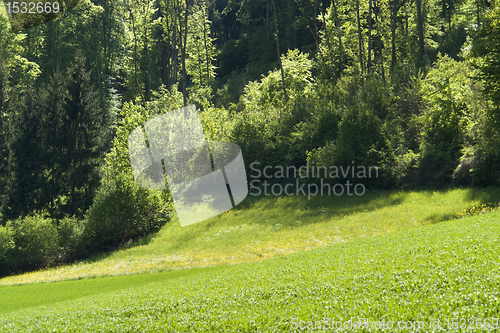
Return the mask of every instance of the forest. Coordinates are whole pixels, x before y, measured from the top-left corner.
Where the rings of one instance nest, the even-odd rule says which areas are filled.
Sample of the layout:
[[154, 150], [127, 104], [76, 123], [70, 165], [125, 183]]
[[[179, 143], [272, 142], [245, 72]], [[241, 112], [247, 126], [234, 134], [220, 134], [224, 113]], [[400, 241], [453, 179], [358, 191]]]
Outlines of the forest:
[[234, 142], [241, 147], [248, 173], [253, 162], [271, 166], [336, 165], [380, 166], [380, 176], [367, 182], [368, 189], [395, 189], [500, 186], [500, 4], [493, 0], [240, 0], [82, 0], [61, 2], [62, 15], [43, 24], [14, 21], [6, 6], [0, 6], [0, 275], [7, 275], [86, 257], [103, 250], [109, 250], [159, 229], [174, 214], [170, 192], [141, 189], [134, 184], [127, 143], [130, 132], [151, 118], [186, 105], [196, 105], [208, 141]]

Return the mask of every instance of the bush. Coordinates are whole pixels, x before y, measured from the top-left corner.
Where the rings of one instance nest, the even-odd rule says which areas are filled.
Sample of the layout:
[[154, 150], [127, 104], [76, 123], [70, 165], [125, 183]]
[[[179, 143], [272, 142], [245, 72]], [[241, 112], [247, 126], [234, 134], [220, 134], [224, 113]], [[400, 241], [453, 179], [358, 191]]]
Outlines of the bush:
[[245, 88], [238, 107], [242, 110], [234, 115], [231, 124], [231, 130], [227, 135], [228, 139], [241, 147], [247, 166], [256, 160], [265, 165], [302, 165], [305, 161], [305, 150], [316, 147], [313, 137], [315, 116], [314, 112], [318, 99], [312, 74], [313, 63], [307, 55], [296, 50], [290, 50], [287, 55], [282, 57], [287, 100], [286, 104], [281, 71], [277, 69], [271, 71], [259, 81], [249, 82]]
[[149, 120], [159, 115], [182, 106], [182, 96], [175, 85], [170, 92], [163, 86], [159, 92], [154, 93], [155, 100], [147, 103], [145, 107], [128, 103], [124, 105], [121, 111], [122, 118], [117, 130], [111, 151], [106, 155], [105, 162], [101, 170], [102, 176], [101, 185], [94, 198], [94, 202], [85, 215], [86, 224], [82, 236], [83, 254], [91, 254], [99, 251], [112, 249], [128, 241], [158, 230], [167, 219], [164, 213], [171, 207], [171, 198], [168, 190], [155, 191], [139, 188], [134, 182], [128, 146], [128, 138], [132, 131]]
[[[314, 85], [314, 80], [312, 75], [313, 61], [308, 58], [308, 54], [301, 53], [299, 50], [289, 50], [286, 56], [282, 56], [282, 62], [288, 101], [293, 103], [295, 99], [307, 97], [311, 98], [315, 96]], [[270, 72], [259, 81], [250, 82], [245, 88], [241, 99], [245, 105], [246, 109], [256, 111], [266, 107], [272, 107], [277, 109], [281, 109], [285, 107], [285, 97], [283, 89], [283, 82], [280, 68]]]
[[12, 271], [26, 271], [44, 266], [56, 257], [58, 250], [58, 235], [56, 225], [51, 219], [47, 219], [39, 216], [31, 216], [19, 219], [9, 222], [13, 232], [14, 247], [12, 249]]
[[154, 192], [142, 189], [134, 185], [132, 180], [120, 177], [115, 181], [104, 184], [99, 191], [93, 205], [87, 213], [87, 220], [78, 220], [71, 218], [64, 218], [58, 222], [39, 216], [31, 216], [8, 222], [6, 226], [0, 226], [0, 276], [22, 272], [44, 267], [56, 263], [65, 263], [74, 259], [87, 257], [99, 251], [115, 247], [131, 239], [137, 238], [159, 229], [166, 219], [160, 207], [164, 207], [163, 201], [169, 199], [161, 197], [162, 192]]
[[122, 174], [115, 179], [103, 184], [97, 194], [93, 204], [87, 213], [86, 218], [87, 222], [84, 233], [84, 238], [91, 251], [107, 250], [113, 248], [130, 240], [140, 237], [157, 230], [167, 221], [162, 211], [162, 201], [159, 194], [150, 190], [140, 188], [134, 184], [132, 175]]
[[58, 239], [59, 251], [61, 259], [65, 260], [76, 257], [80, 257], [84, 254], [79, 251], [83, 250], [83, 233], [85, 226], [85, 220], [78, 220], [70, 218], [65, 218], [59, 221], [58, 230]]
[[416, 184], [418, 172], [418, 166], [420, 155], [415, 153], [411, 150], [409, 150], [401, 154], [396, 154], [394, 157], [394, 162], [388, 171], [390, 175], [395, 181], [395, 185], [399, 186], [404, 187], [412, 186]]
[[0, 276], [8, 274], [10, 271], [12, 263], [11, 260], [12, 250], [14, 246], [13, 231], [10, 226], [5, 226], [0, 225]]
[[364, 110], [354, 107], [344, 113], [342, 120], [339, 126], [339, 131], [334, 158], [335, 164], [342, 165], [350, 165], [352, 160], [359, 165], [381, 165], [383, 152], [388, 149], [388, 142], [382, 130], [383, 124], [378, 117], [368, 110]]

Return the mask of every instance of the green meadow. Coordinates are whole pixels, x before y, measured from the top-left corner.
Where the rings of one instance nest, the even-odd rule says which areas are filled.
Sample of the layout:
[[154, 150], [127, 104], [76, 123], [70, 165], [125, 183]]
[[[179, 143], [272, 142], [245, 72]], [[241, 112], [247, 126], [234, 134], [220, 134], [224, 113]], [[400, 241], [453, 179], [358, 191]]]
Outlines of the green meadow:
[[[500, 0], [375, 1], [371, 0], [308, 1], [162, 0], [119, 1], [101, 0], [0, 0], [0, 332], [483, 332], [500, 332]], [[241, 185], [248, 182], [251, 192], [237, 207], [210, 219], [182, 227], [240, 199]]]
[[[105, 254], [74, 264], [2, 279], [0, 289], [0, 332], [59, 331], [83, 332], [192, 331], [205, 332], [218, 331], [290, 331], [303, 328], [328, 330], [334, 321], [360, 320], [413, 323], [402, 331], [412, 331], [439, 319], [443, 328], [453, 318], [464, 318], [469, 325], [494, 325], [494, 319], [500, 317], [500, 261], [498, 249], [500, 230], [500, 211], [494, 211], [494, 203], [500, 201], [497, 189], [466, 190], [455, 189], [447, 191], [391, 192], [371, 192], [362, 197], [317, 197], [309, 201], [303, 197], [249, 198], [237, 209], [207, 221], [183, 228], [174, 222], [167, 224], [159, 233], [116, 252]], [[360, 326], [352, 331], [368, 331], [370, 327]]]
[[249, 197], [237, 208], [206, 221], [182, 228], [174, 217], [159, 233], [132, 243], [118, 251], [102, 254], [73, 264], [0, 279], [0, 285], [30, 283], [149, 272], [250, 262], [371, 236], [379, 235], [439, 222], [467, 215], [472, 210], [484, 209], [483, 205], [500, 202], [500, 189], [453, 189], [441, 191], [369, 191], [363, 196], [317, 196], [310, 199], [301, 196], [283, 197]]

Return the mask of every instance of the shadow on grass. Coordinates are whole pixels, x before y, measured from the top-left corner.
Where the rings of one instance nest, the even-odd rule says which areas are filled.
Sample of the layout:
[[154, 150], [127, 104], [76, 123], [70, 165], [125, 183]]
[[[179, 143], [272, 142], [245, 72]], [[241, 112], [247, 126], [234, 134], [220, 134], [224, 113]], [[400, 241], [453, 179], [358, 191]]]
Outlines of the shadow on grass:
[[[361, 196], [354, 195], [350, 196], [345, 195], [341, 196], [329, 195], [319, 196], [313, 196], [309, 199], [305, 196], [267, 196], [263, 195], [255, 196], [250, 195], [239, 205], [234, 210], [260, 209], [264, 210], [276, 208], [315, 209], [329, 207], [340, 207], [348, 205], [357, 206], [366, 205], [374, 201], [384, 201], [383, 205], [397, 205], [403, 203], [405, 199], [400, 196], [403, 192], [397, 192], [385, 190], [366, 190], [365, 194]], [[381, 208], [378, 204], [376, 208]]]
[[332, 195], [328, 196], [315, 196], [308, 199], [307, 196], [283, 196], [279, 197], [262, 195], [258, 196], [253, 196], [249, 195], [242, 203], [233, 210], [233, 214], [237, 214], [240, 212], [252, 210], [256, 211], [265, 212], [279, 211], [286, 215], [301, 211], [301, 217], [314, 217], [322, 215], [326, 217], [332, 217], [352, 214], [360, 212], [374, 211], [389, 206], [396, 206], [404, 203], [409, 192], [399, 191], [398, 192], [385, 190], [366, 190], [365, 194], [361, 196], [352, 195], [336, 196]]
[[[289, 227], [299, 227], [295, 224], [296, 219], [300, 218], [302, 226], [307, 224], [320, 223], [326, 219], [363, 212], [373, 212], [391, 206], [396, 206], [404, 204], [410, 194], [417, 193], [429, 197], [435, 194], [444, 194], [459, 189], [455, 187], [440, 188], [426, 188], [403, 190], [367, 190], [363, 196], [333, 196], [312, 196], [309, 201], [306, 196], [280, 196], [282, 197], [259, 195], [261, 196], [248, 195], [246, 199], [235, 208], [225, 213], [205, 221], [186, 227], [185, 232], [180, 232], [175, 236], [175, 241], [182, 249], [182, 244], [191, 241], [195, 238], [202, 237], [209, 229], [241, 225], [247, 223], [266, 225], [274, 225], [279, 217], [282, 224], [284, 220], [290, 220]], [[484, 203], [500, 202], [500, 188], [471, 188], [465, 189], [466, 193], [464, 199], [468, 201], [477, 201]], [[150, 244], [158, 233], [154, 233], [137, 240], [127, 243], [120, 248], [110, 252], [97, 254], [81, 261], [88, 263], [102, 260], [110, 256], [116, 251]], [[433, 213], [424, 219], [431, 223], [437, 223], [461, 217], [456, 213]], [[174, 215], [164, 227], [173, 223], [179, 223]]]
[[466, 198], [469, 200], [479, 200], [481, 204], [485, 204], [500, 203], [500, 188], [494, 187], [488, 187], [486, 188], [473, 188], [467, 189], [467, 193]]
[[[367, 190], [364, 196], [314, 196], [309, 199], [303, 196], [280, 197], [263, 195], [257, 196], [250, 195], [233, 211], [255, 211], [263, 213], [269, 212], [269, 219], [259, 219], [251, 222], [268, 225], [273, 224], [273, 212], [279, 212], [279, 216], [288, 216], [292, 218], [299, 213], [302, 225], [321, 222], [326, 219], [363, 212], [373, 212], [391, 206], [403, 205], [411, 194], [416, 194], [429, 198], [434, 195], [446, 195], [461, 188], [449, 186], [444, 188], [438, 188], [424, 187], [405, 190]], [[461, 197], [467, 201], [478, 201], [482, 204], [500, 203], [500, 188], [471, 188], [463, 189], [466, 193]], [[432, 223], [436, 223], [462, 217], [456, 212], [451, 213], [433, 213], [424, 219]], [[294, 223], [287, 226], [294, 227]], [[470, 208], [464, 205], [464, 209]]]
[[80, 263], [87, 264], [91, 264], [105, 259], [109, 257], [118, 251], [124, 250], [136, 247], [143, 246], [150, 244], [155, 238], [162, 229], [167, 225], [177, 221], [177, 219], [172, 217], [169, 220], [162, 224], [162, 227], [156, 231], [150, 233], [137, 239], [131, 239], [120, 245], [101, 252], [98, 252], [87, 257], [83, 257], [61, 265], [56, 265], [52, 267], [54, 268], [60, 266], [70, 265]]
[[428, 221], [432, 224], [434, 224], [442, 222], [447, 220], [456, 219], [460, 217], [456, 214], [451, 214], [447, 213], [449, 214], [432, 214], [424, 219], [424, 220]]

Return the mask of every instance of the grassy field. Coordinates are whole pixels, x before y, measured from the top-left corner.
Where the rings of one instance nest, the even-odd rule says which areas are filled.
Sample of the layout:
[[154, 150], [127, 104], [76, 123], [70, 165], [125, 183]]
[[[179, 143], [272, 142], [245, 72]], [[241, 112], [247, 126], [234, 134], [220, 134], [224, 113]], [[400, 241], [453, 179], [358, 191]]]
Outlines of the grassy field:
[[305, 197], [249, 197], [238, 208], [206, 221], [182, 228], [174, 217], [159, 233], [121, 250], [101, 255], [70, 265], [0, 279], [0, 285], [43, 282], [159, 271], [177, 269], [246, 263], [343, 242], [439, 222], [467, 215], [467, 209], [482, 209], [482, 204], [500, 202], [500, 189], [454, 189], [440, 192], [427, 191], [407, 192], [371, 191], [360, 197], [313, 197], [310, 201]]
[[[327, 318], [343, 321], [365, 319], [373, 326], [376, 321], [395, 322], [404, 321], [404, 331], [430, 331], [429, 324], [438, 320], [445, 331], [451, 331], [446, 321], [458, 318], [457, 323], [480, 328], [486, 317], [490, 326], [500, 315], [500, 260], [498, 246], [500, 242], [500, 210], [391, 233], [386, 233], [331, 245], [311, 250], [252, 263], [146, 274], [28, 285], [0, 287], [0, 332], [58, 331], [84, 332], [193, 331], [203, 332], [272, 331], [290, 331], [295, 328], [320, 327], [314, 321], [321, 321], [322, 330], [332, 324]], [[369, 325], [350, 331], [368, 331]], [[395, 205], [403, 205], [404, 198]], [[458, 194], [450, 192], [441, 196]], [[416, 194], [407, 194], [411, 199]]]

